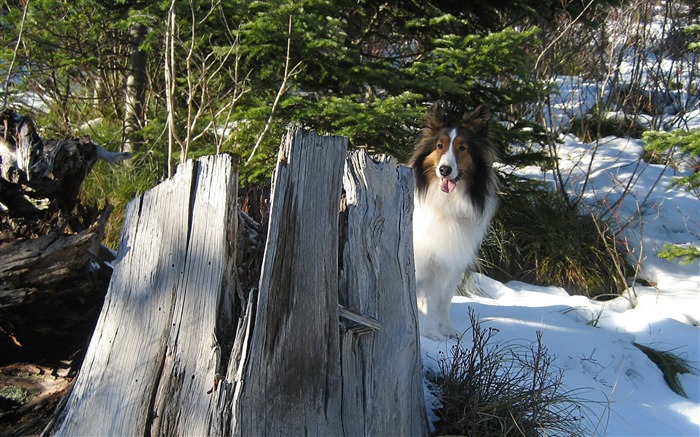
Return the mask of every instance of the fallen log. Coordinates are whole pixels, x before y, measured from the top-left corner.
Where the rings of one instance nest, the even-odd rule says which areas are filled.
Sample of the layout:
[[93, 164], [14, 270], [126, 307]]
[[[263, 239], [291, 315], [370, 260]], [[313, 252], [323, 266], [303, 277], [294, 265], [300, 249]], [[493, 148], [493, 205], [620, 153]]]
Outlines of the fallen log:
[[[97, 159], [127, 158], [124, 154], [108, 152], [87, 138], [58, 140], [45, 140], [40, 137], [32, 119], [10, 109], [0, 112], [0, 385], [8, 384], [8, 374], [27, 363], [41, 364], [53, 369], [45, 378], [66, 377], [64, 387], [70, 384], [69, 368], [78, 368], [100, 312], [112, 270], [113, 253], [101, 245], [105, 225], [112, 208], [108, 204], [103, 210], [82, 204], [79, 196], [81, 185]], [[60, 393], [53, 392], [48, 398], [38, 391], [33, 391], [34, 399], [8, 403], [4, 397], [0, 397], [0, 435], [34, 433], [46, 422]], [[36, 399], [43, 399], [41, 412], [37, 411]]]
[[[109, 152], [89, 138], [54, 139], [44, 140], [40, 137], [32, 119], [22, 115], [11, 109], [0, 111], [0, 212], [9, 217], [5, 222], [11, 224], [13, 220], [20, 220], [19, 224], [32, 220], [47, 222], [55, 212], [60, 212], [64, 221], [75, 217], [74, 209], [79, 205], [79, 195], [81, 184], [99, 158], [111, 163], [132, 158], [131, 153]], [[91, 223], [83, 223], [83, 230]], [[76, 232], [82, 229], [71, 229]], [[20, 226], [14, 223], [15, 228]]]
[[[65, 236], [55, 231], [37, 238], [20, 240], [0, 248], [0, 346], [3, 351], [0, 364], [7, 364], [19, 361], [36, 362], [49, 359], [68, 359], [72, 353], [85, 347], [102, 305], [102, 299], [107, 288], [111, 268], [103, 262], [100, 245], [104, 223], [102, 219], [91, 228], [76, 234]], [[110, 211], [105, 211], [105, 219]]]

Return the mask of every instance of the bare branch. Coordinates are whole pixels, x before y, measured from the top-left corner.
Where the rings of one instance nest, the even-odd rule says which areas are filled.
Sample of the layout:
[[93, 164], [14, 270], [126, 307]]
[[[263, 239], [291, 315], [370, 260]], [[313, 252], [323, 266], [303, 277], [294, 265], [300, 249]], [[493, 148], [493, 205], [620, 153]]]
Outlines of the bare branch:
[[[12, 72], [15, 61], [16, 63], [17, 54], [19, 47], [21, 43], [24, 29], [24, 25], [26, 20], [27, 11], [29, 7], [29, 0], [24, 1], [24, 7], [18, 35], [17, 40], [10, 63], [7, 70], [7, 74], [5, 82], [6, 91], [12, 76]], [[7, 107], [9, 94], [6, 92], [4, 96], [3, 107]]]
[[246, 163], [247, 165], [251, 161], [269, 128], [271, 124], [277, 105], [282, 95], [286, 92], [288, 79], [292, 75], [293, 75], [301, 64], [301, 61], [294, 66], [290, 71], [289, 67], [291, 47], [292, 17], [290, 15], [289, 21], [286, 58], [285, 61], [285, 66], [282, 84], [281, 84], [272, 106], [270, 114], [262, 131], [259, 136], [253, 149]]
[[175, 74], [174, 37], [176, 28], [175, 23], [175, 0], [172, 0], [168, 11], [165, 38], [165, 67], [164, 72], [165, 76], [166, 96], [168, 136], [168, 178], [173, 176], [172, 159], [173, 143], [177, 141], [174, 119], [175, 113], [173, 96], [175, 89]]

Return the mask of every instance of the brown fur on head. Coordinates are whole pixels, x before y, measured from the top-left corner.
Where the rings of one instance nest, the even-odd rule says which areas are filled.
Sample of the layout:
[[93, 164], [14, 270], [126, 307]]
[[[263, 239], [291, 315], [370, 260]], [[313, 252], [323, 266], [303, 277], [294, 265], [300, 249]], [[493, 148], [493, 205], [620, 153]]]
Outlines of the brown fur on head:
[[[450, 125], [448, 121], [448, 115], [443, 105], [439, 102], [433, 104], [426, 114], [423, 128], [417, 142], [414, 154], [409, 164], [414, 170], [417, 194], [424, 196], [430, 184], [439, 183], [440, 175], [437, 166], [444, 154], [448, 153], [451, 144], [459, 174], [455, 182], [466, 183], [468, 192], [475, 206], [482, 208], [487, 191], [495, 190], [495, 176], [492, 166], [495, 159], [495, 154], [490, 135], [490, 124], [491, 112], [485, 104], [478, 106], [474, 111], [464, 114], [460, 124]], [[451, 137], [455, 140], [451, 143]]]

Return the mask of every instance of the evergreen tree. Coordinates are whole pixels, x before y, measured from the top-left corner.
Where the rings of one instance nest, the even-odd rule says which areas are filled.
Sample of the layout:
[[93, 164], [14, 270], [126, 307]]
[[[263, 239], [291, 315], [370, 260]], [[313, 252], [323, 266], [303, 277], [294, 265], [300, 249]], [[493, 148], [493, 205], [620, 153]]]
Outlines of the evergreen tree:
[[[300, 65], [288, 82], [268, 140], [259, 152], [261, 160], [274, 155], [279, 137], [288, 123], [348, 136], [352, 145], [392, 154], [404, 161], [410, 154], [415, 133], [427, 103], [438, 99], [445, 100], [459, 113], [486, 101], [505, 120], [512, 118], [510, 109], [535, 99], [538, 88], [532, 77], [533, 57], [538, 41], [535, 29], [522, 32], [507, 28], [492, 33], [467, 34], [484, 24], [476, 26], [470, 21], [474, 12], [466, 8], [454, 15], [434, 4], [418, 5], [412, 2], [399, 2], [395, 5], [365, 3], [361, 8], [354, 2], [330, 2], [311, 0], [304, 2], [260, 2], [252, 5], [241, 19], [242, 65], [245, 71], [255, 71], [246, 104], [240, 106], [239, 118], [247, 121], [246, 127], [238, 131], [237, 147], [243, 149], [252, 142], [269, 112], [261, 103], [272, 101], [282, 81], [283, 60], [288, 56], [293, 64]], [[289, 54], [285, 52], [287, 38], [291, 41]], [[290, 16], [292, 20], [291, 33], [287, 26]]]
[[[238, 0], [217, 4], [197, 0], [181, 2], [34, 0], [30, 3], [19, 50], [13, 54], [21, 29], [22, 5], [11, 5], [2, 19], [3, 66], [11, 56], [18, 56], [13, 72], [21, 74], [20, 86], [38, 90], [51, 107], [49, 127], [59, 132], [72, 133], [79, 123], [99, 116], [120, 129], [119, 142], [142, 139], [155, 154], [162, 157], [169, 146], [183, 158], [227, 150], [252, 161], [241, 168], [243, 181], [266, 181], [281, 134], [291, 124], [349, 137], [352, 145], [393, 154], [403, 161], [409, 156], [416, 131], [427, 103], [439, 99], [447, 101], [458, 113], [485, 101], [502, 120], [511, 122], [509, 130], [500, 129], [501, 138], [519, 137], [525, 132], [517, 108], [534, 99], [539, 89], [532, 76], [533, 57], [538, 45], [537, 30], [527, 25], [551, 14], [557, 4], [527, 0], [512, 2], [488, 1], [457, 3], [452, 1], [418, 2], [407, 0], [389, 3], [377, 1], [281, 0], [251, 2]], [[174, 19], [171, 33], [166, 25], [170, 10]], [[521, 31], [507, 25], [519, 22]]]

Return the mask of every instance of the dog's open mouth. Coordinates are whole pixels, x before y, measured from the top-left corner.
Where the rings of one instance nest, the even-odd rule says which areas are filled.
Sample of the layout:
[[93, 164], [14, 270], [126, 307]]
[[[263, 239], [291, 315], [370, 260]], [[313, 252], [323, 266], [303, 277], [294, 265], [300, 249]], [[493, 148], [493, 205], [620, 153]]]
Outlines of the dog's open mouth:
[[441, 179], [441, 183], [440, 187], [442, 192], [446, 193], [450, 193], [456, 188], [456, 184], [459, 179], [459, 175], [457, 178], [451, 179], [445, 178]]

